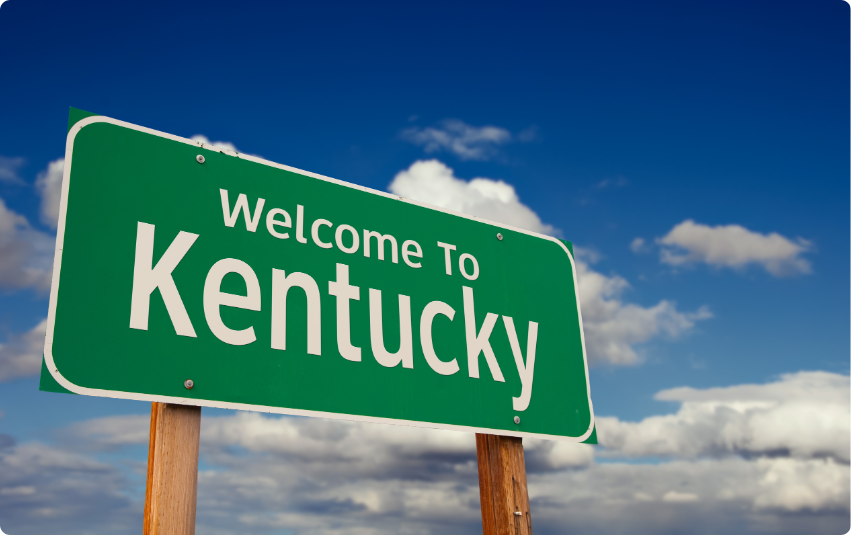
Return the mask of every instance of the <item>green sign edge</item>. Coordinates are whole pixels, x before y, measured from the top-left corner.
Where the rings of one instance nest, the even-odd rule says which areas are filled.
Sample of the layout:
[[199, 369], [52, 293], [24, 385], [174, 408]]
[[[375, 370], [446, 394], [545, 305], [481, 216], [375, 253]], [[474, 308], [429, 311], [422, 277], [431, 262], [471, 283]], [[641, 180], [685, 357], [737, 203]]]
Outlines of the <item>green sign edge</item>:
[[[39, 390], [47, 392], [78, 395], [75, 393], [65, 388], [60, 384], [56, 380], [48, 370], [45, 359], [43, 354], [39, 385]], [[67, 132], [70, 132], [73, 126], [78, 122], [89, 117], [97, 116], [98, 114], [69, 106], [69, 113], [67, 127]]]

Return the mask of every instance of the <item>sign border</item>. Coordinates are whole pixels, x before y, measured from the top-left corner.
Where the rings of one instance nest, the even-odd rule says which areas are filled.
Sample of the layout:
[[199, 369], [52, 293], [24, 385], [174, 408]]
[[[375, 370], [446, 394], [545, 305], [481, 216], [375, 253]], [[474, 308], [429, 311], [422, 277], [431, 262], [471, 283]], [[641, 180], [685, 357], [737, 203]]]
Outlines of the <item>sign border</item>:
[[160, 137], [275, 168], [292, 172], [353, 189], [422, 207], [551, 241], [559, 245], [566, 253], [571, 264], [574, 286], [578, 290], [574, 258], [569, 249], [559, 240], [553, 237], [430, 205], [389, 193], [368, 188], [237, 152], [99, 115], [95, 115], [79, 120], [69, 130], [67, 136], [56, 243], [45, 338], [44, 357], [48, 371], [61, 386], [74, 393], [83, 395], [208, 407], [300, 416], [319, 417], [340, 420], [398, 425], [519, 437], [539, 438], [569, 442], [583, 442], [591, 436], [595, 428], [595, 417], [591, 400], [586, 349], [578, 291], [575, 292], [585, 373], [587, 397], [590, 414], [590, 424], [586, 432], [578, 437], [563, 436], [502, 429], [495, 429], [367, 416], [227, 402], [194, 398], [185, 398], [89, 388], [73, 384], [60, 373], [54, 362], [52, 351], [57, 300], [64, 238], [68, 193], [73, 156], [73, 147], [76, 136], [86, 126], [98, 123], [106, 123]]

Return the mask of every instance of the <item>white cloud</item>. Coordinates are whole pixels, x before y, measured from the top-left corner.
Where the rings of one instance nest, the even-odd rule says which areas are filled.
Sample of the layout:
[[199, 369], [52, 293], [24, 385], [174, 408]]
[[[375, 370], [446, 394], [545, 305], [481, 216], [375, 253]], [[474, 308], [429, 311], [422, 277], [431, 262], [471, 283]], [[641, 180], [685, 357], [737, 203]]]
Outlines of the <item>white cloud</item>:
[[[479, 518], [474, 434], [405, 427], [237, 412], [230, 416], [203, 416], [201, 442], [203, 465], [208, 467], [199, 473], [198, 530], [212, 534], [285, 529], [301, 533], [418, 533], [438, 532], [462, 533], [474, 527]], [[75, 444], [94, 442], [88, 449], [99, 451], [120, 445], [147, 444], [148, 418], [134, 415], [81, 422], [68, 430]], [[557, 458], [554, 463], [576, 463], [574, 459]], [[548, 460], [549, 451], [539, 455]]]
[[527, 470], [536, 472], [569, 469], [586, 467], [593, 464], [595, 458], [594, 447], [590, 445], [534, 439], [524, 439], [523, 443], [527, 466]]
[[[609, 460], [603, 464], [593, 463], [580, 470], [534, 473], [530, 478], [530, 491], [539, 524], [554, 528], [558, 526], [557, 518], [582, 520], [572, 524], [576, 531], [593, 533], [614, 532], [644, 533], [694, 531], [688, 527], [699, 523], [710, 532], [839, 533], [847, 529], [849, 502], [849, 377], [826, 372], [790, 373], [771, 383], [705, 389], [679, 388], [661, 391], [655, 398], [682, 403], [676, 414], [649, 417], [637, 422], [624, 422], [612, 417], [598, 417], [598, 437], [605, 449], [597, 455]], [[655, 461], [637, 464], [623, 462], [624, 457], [642, 458]], [[619, 523], [618, 518], [629, 518], [628, 525]]]
[[760, 265], [774, 276], [784, 276], [811, 273], [811, 266], [809, 261], [800, 256], [811, 249], [813, 244], [801, 238], [791, 240], [777, 233], [763, 234], [751, 231], [739, 225], [721, 225], [712, 227], [687, 220], [675, 226], [666, 236], [656, 240], [662, 246], [661, 261], [669, 265], [678, 266], [703, 262], [716, 267], [727, 267], [735, 269], [742, 269], [751, 264]]
[[[824, 372], [789, 373], [773, 383], [705, 389], [680, 388], [661, 391], [656, 398], [681, 402], [681, 410], [673, 416], [680, 426], [657, 427], [653, 433], [626, 430], [639, 439], [617, 442], [618, 419], [598, 418], [598, 433], [606, 448], [595, 456], [592, 446], [528, 439], [523, 441], [536, 532], [558, 532], [565, 529], [588, 534], [644, 534], [693, 532], [696, 524], [709, 533], [839, 533], [847, 529], [849, 504], [848, 435], [848, 377]], [[469, 533], [481, 529], [474, 436], [469, 433], [247, 413], [213, 416], [205, 412], [202, 422], [197, 529], [212, 535], [283, 530], [300, 534]], [[49, 531], [36, 511], [50, 508], [74, 522], [67, 526], [93, 533], [111, 533], [109, 521], [125, 511], [141, 509], [141, 495], [131, 504], [119, 498], [127, 487], [117, 479], [114, 469], [73, 451], [99, 452], [124, 446], [147, 445], [148, 416], [134, 415], [91, 420], [74, 425], [69, 432], [78, 440], [60, 449], [37, 445], [11, 447], [0, 438], [0, 488], [11, 489], [4, 498], [28, 513], [33, 533]], [[771, 439], [761, 445], [716, 439], [728, 435], [730, 418], [706, 418], [703, 413], [684, 410], [693, 403], [714, 406], [715, 412], [739, 412], [755, 423], [759, 415], [778, 410]], [[834, 421], [802, 428], [784, 405], [813, 402], [828, 412], [843, 405], [845, 423]], [[98, 518], [79, 520], [90, 508], [83, 498], [103, 500]], [[650, 429], [661, 416], [646, 418], [635, 425]], [[807, 444], [828, 444], [831, 452], [811, 447]], [[62, 494], [80, 488], [79, 499]], [[631, 455], [651, 462], [624, 462]], [[145, 466], [137, 467], [140, 488]], [[0, 499], [0, 515], [6, 515], [5, 502]], [[844, 432], [845, 446], [834, 442]], [[25, 513], [12, 516], [22, 525]], [[666, 445], [669, 434], [677, 445]]]
[[149, 437], [149, 425], [150, 419], [148, 415], [122, 415], [105, 417], [88, 420], [71, 425], [62, 435], [78, 443], [82, 441], [88, 443], [88, 449], [105, 450], [115, 449], [125, 446], [137, 444], [147, 444]]
[[[204, 417], [202, 425], [202, 440], [210, 455], [220, 455], [217, 449], [236, 446], [251, 452], [261, 452], [296, 460], [301, 463], [315, 463], [323, 470], [335, 470], [352, 474], [373, 473], [376, 469], [391, 474], [402, 465], [423, 456], [453, 462], [463, 457], [464, 463], [475, 450], [475, 437], [472, 433], [444, 431], [404, 426], [379, 425], [311, 418], [280, 417], [247, 412], [237, 412], [231, 417]], [[148, 443], [148, 415], [104, 417], [73, 424], [65, 435], [75, 439], [97, 440], [98, 448], [111, 449], [121, 446]], [[590, 465], [594, 459], [593, 446], [534, 439], [524, 441], [527, 459], [532, 465], [549, 470]]]
[[47, 168], [38, 175], [35, 184], [38, 192], [41, 197], [40, 218], [41, 222], [53, 229], [57, 228], [59, 214], [61, 193], [64, 169], [64, 158], [60, 158], [49, 163]]
[[[439, 127], [429, 127], [425, 128], [415, 127], [407, 128], [401, 132], [402, 139], [414, 144], [424, 147], [425, 152], [432, 153], [443, 151], [451, 152], [463, 160], [489, 160], [498, 154], [497, 147], [513, 140], [509, 130], [494, 126], [475, 127], [454, 119], [448, 119], [441, 122]], [[535, 129], [528, 129], [523, 131], [519, 137], [520, 141], [528, 141], [535, 138], [536, 133]]]
[[22, 185], [26, 183], [18, 176], [18, 169], [23, 166], [25, 162], [24, 158], [18, 157], [13, 158], [0, 156], [0, 182], [3, 182], [11, 184]]
[[[664, 300], [649, 308], [623, 302], [621, 296], [629, 286], [626, 280], [616, 275], [607, 276], [590, 269], [588, 263], [599, 259], [599, 254], [592, 250], [577, 248], [577, 269], [578, 287], [589, 359], [592, 363], [635, 364], [642, 361], [633, 346], [648, 341], [659, 334], [675, 338], [693, 328], [696, 321], [712, 317], [706, 308], [692, 312], [680, 312], [672, 302]], [[543, 222], [533, 210], [521, 203], [513, 187], [507, 183], [486, 178], [475, 178], [468, 182], [454, 176], [453, 170], [437, 160], [416, 162], [396, 175], [389, 188], [392, 193], [440, 207], [546, 234], [560, 234], [559, 230]]]
[[16, 535], [47, 533], [81, 534], [129, 534], [139, 531], [142, 519], [141, 503], [135, 502], [127, 496], [135, 491], [119, 467], [94, 460], [86, 454], [69, 452], [62, 448], [36, 443], [16, 445], [8, 435], [0, 435], [0, 517], [3, 531]]
[[674, 303], [664, 300], [649, 308], [631, 303], [624, 303], [620, 297], [630, 284], [618, 275], [607, 276], [594, 270], [577, 254], [576, 263], [579, 295], [589, 363], [604, 363], [618, 365], [629, 365], [641, 362], [641, 357], [633, 346], [646, 342], [659, 335], [677, 337], [692, 329], [697, 321], [710, 318], [712, 314], [704, 307], [692, 312], [680, 312]]
[[851, 432], [851, 412], [849, 408], [849, 376], [823, 372], [800, 372], [785, 375], [775, 382], [699, 390], [687, 387], [664, 390], [655, 395], [657, 400], [681, 402], [679, 410], [673, 414], [649, 417], [639, 422], [625, 422], [611, 417], [598, 419], [598, 438], [607, 450], [606, 455], [638, 457], [657, 456], [689, 458], [738, 455], [752, 457], [764, 455], [787, 456], [798, 459], [829, 458], [848, 464]]
[[662, 533], [692, 533], [698, 525], [701, 532], [730, 534], [763, 533], [799, 534], [804, 533], [842, 533], [848, 529], [849, 480], [848, 467], [827, 459], [762, 458], [754, 461], [734, 457], [721, 459], [708, 459], [641, 464], [614, 463], [594, 464], [586, 469], [534, 474], [528, 479], [536, 530], [557, 532], [569, 524], [572, 532], [600, 534], [607, 533], [651, 534]]
[[406, 170], [399, 172], [388, 187], [392, 193], [422, 202], [544, 234], [559, 233], [553, 226], [543, 223], [535, 212], [521, 202], [513, 186], [503, 181], [486, 178], [475, 178], [469, 181], [455, 177], [453, 170], [438, 160], [416, 161]]
[[[369, 528], [375, 533], [454, 531], [461, 533], [475, 526], [479, 518], [474, 434], [407, 427], [237, 412], [231, 416], [203, 417], [201, 441], [203, 462], [210, 467], [199, 476], [199, 523], [211, 529], [223, 521], [222, 531], [243, 532], [249, 527], [254, 529], [287, 527], [302, 532], [335, 532], [331, 526], [345, 526], [351, 532]], [[74, 425], [69, 433], [78, 440], [97, 441], [89, 450], [113, 449], [117, 445], [147, 444], [148, 420], [144, 415], [95, 419]], [[526, 440], [525, 449], [530, 472], [584, 468], [593, 462], [593, 447], [586, 445], [567, 444], [540, 440]]]
[[694, 502], [699, 501], [699, 497], [695, 494], [685, 492], [669, 491], [662, 498], [663, 502], [677, 502], [681, 503]]
[[2, 198], [0, 198], [0, 289], [9, 290], [32, 288], [40, 292], [46, 292], [50, 287], [55, 238], [32, 228], [26, 218], [8, 208]]
[[198, 134], [191, 137], [192, 140], [202, 144], [211, 146], [216, 147], [234, 152], [239, 152], [233, 143], [224, 141], [210, 141], [206, 136]]
[[629, 248], [632, 252], [636, 253], [640, 253], [647, 252], [648, 248], [646, 243], [644, 239], [640, 237], [636, 237], [630, 244]]
[[331, 465], [337, 462], [350, 467], [339, 466], [340, 469], [358, 471], [354, 461], [370, 463], [396, 459], [403, 463], [406, 457], [418, 457], [426, 453], [449, 458], [475, 451], [474, 436], [469, 433], [440, 431], [404, 426], [374, 425], [352, 422], [337, 422], [330, 420], [311, 418], [277, 418], [254, 413], [240, 412], [231, 417], [211, 418], [205, 422], [202, 434], [205, 443], [218, 446], [237, 445], [249, 451], [262, 451], [299, 459], [303, 462], [318, 462]]
[[775, 509], [789, 511], [817, 511], [825, 509], [839, 509], [847, 507], [849, 490], [848, 466], [838, 464], [831, 459], [801, 461], [794, 459], [764, 459], [757, 460], [757, 466], [762, 469], [762, 476], [759, 481], [759, 488], [753, 499], [754, 509]]
[[0, 495], [11, 496], [15, 496], [28, 495], [35, 494], [35, 488], [31, 486], [20, 486], [16, 487], [9, 487], [0, 489]]
[[11, 336], [6, 342], [0, 345], [0, 382], [11, 380], [16, 378], [30, 376], [38, 374], [40, 370], [43, 352], [46, 327], [46, 320], [42, 320], [39, 324], [29, 331], [25, 333]]

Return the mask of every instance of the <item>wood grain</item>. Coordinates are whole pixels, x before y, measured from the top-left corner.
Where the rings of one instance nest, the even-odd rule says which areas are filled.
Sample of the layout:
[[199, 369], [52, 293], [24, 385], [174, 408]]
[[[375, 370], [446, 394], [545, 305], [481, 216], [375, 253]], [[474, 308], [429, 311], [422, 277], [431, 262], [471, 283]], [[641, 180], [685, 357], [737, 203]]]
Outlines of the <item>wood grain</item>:
[[194, 535], [195, 527], [201, 407], [178, 405], [154, 402], [152, 404], [147, 479], [143, 535]]
[[476, 440], [483, 528], [484, 535], [532, 535], [532, 527], [527, 488], [524, 453], [521, 438], [484, 434], [476, 434]]

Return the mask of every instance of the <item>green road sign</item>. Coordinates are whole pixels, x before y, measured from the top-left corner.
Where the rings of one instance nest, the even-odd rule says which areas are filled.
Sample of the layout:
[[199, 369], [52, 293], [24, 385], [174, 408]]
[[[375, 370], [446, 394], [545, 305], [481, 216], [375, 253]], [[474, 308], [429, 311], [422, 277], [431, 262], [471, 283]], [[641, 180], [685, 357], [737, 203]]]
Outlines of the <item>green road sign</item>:
[[71, 110], [80, 116], [69, 129], [45, 350], [45, 383], [79, 394], [575, 441], [593, 441], [594, 426], [574, 264], [569, 244], [547, 236], [471, 217], [101, 116], [90, 116]]

